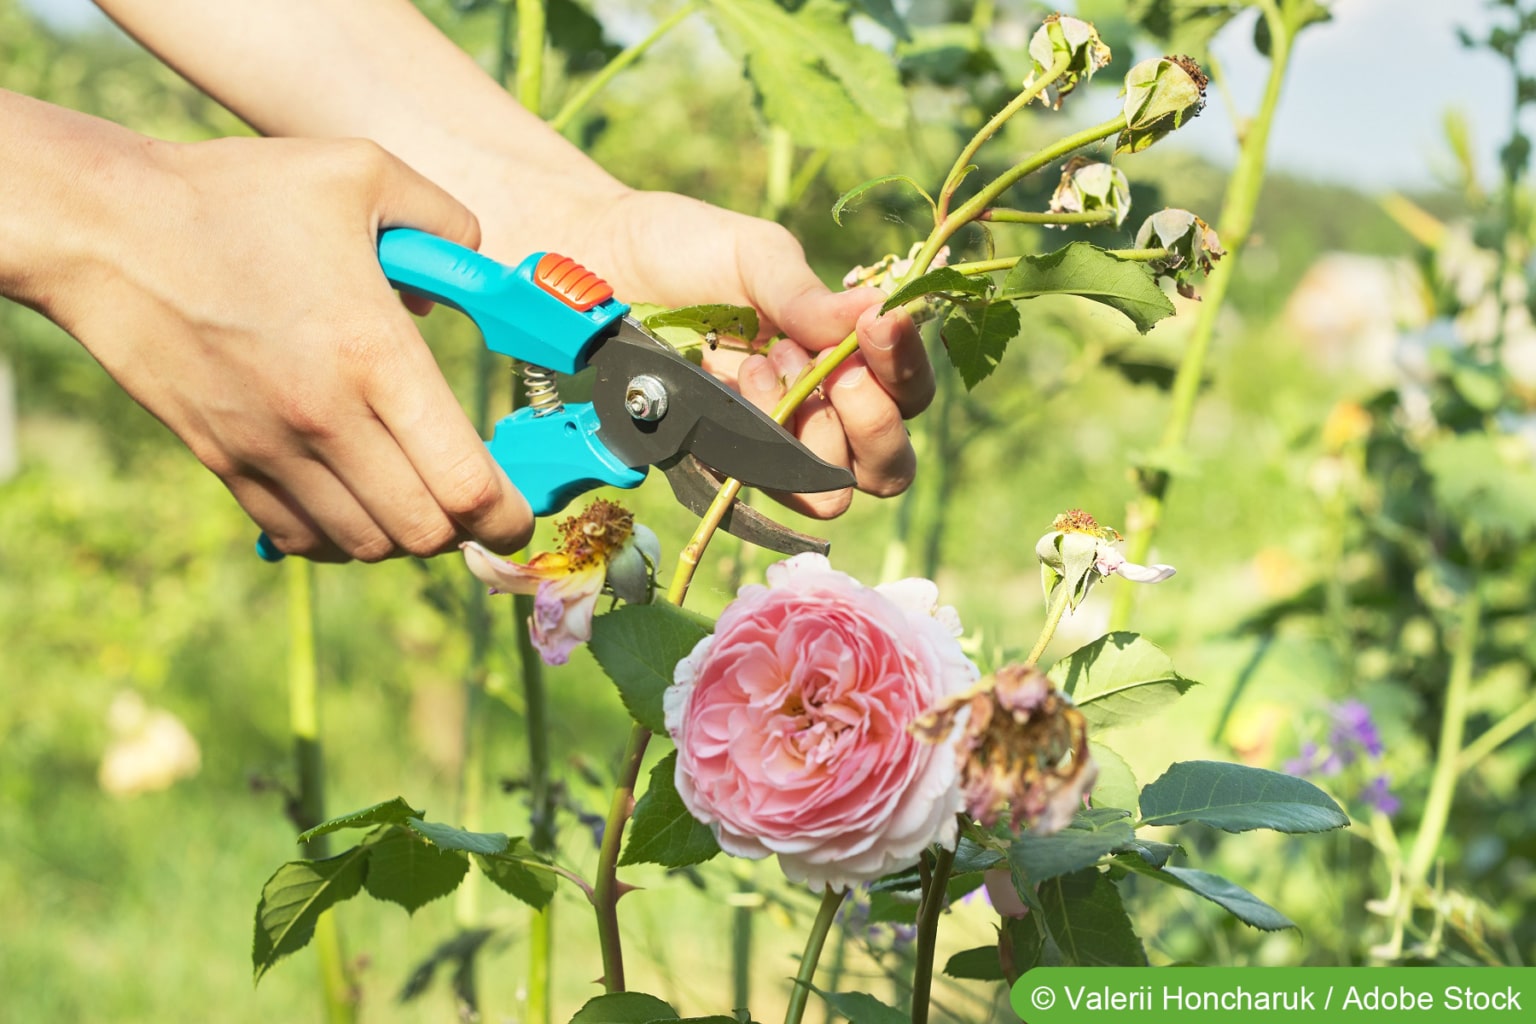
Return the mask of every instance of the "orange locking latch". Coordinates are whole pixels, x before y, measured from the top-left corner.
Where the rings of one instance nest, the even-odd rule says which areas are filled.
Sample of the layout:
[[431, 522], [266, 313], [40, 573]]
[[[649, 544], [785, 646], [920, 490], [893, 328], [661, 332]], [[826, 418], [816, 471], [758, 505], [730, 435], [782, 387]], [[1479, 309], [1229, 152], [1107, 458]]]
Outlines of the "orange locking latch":
[[570, 258], [548, 252], [537, 263], [533, 276], [536, 284], [575, 310], [585, 312], [613, 297], [613, 289], [608, 283]]

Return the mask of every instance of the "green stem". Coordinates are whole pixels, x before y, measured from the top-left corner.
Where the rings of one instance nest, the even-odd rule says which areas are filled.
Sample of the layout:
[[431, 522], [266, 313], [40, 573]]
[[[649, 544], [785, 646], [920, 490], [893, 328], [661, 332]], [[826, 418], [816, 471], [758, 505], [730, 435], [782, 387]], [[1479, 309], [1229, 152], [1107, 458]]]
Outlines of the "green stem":
[[918, 929], [911, 1008], [911, 1024], [926, 1024], [929, 1015], [930, 993], [935, 955], [938, 921], [946, 904], [947, 886], [956, 855], [956, 850], [941, 848], [936, 857], [928, 884], [924, 889], [917, 922]]
[[538, 116], [542, 103], [544, 52], [546, 37], [546, 10], [544, 0], [516, 0], [515, 9], [517, 39], [516, 96], [519, 102], [532, 113]]
[[1105, 209], [1077, 212], [1023, 211], [1006, 208], [995, 207], [982, 211], [977, 220], [996, 223], [1014, 223], [1044, 225], [1094, 225], [1108, 222], [1114, 219], [1114, 211]]
[[664, 36], [698, 10], [701, 5], [695, 0], [690, 1], [657, 24], [650, 34], [621, 52], [585, 82], [567, 101], [549, 123], [558, 131], [563, 131], [597, 94], [619, 74], [633, 64]]
[[608, 813], [591, 900], [596, 911], [605, 990], [610, 993], [625, 991], [623, 958], [616, 903], [623, 893], [616, 876], [624, 828], [633, 810], [635, 786], [651, 733], [643, 726], [635, 724], [631, 729]]
[[762, 206], [762, 218], [770, 220], [778, 220], [789, 206], [794, 166], [794, 141], [788, 130], [776, 124], [770, 128], [764, 202]]
[[[753, 932], [756, 909], [743, 898], [732, 910], [732, 1000], [731, 1007], [736, 1010], [745, 1010], [751, 1005], [751, 979]], [[753, 893], [754, 889], [750, 881], [743, 879], [738, 886], [738, 893], [746, 897]]]
[[1511, 713], [1494, 724], [1463, 749], [1457, 762], [1456, 771], [1459, 776], [1468, 772], [1507, 741], [1529, 726], [1536, 722], [1536, 698], [1532, 698]]
[[1426, 878], [1444, 834], [1453, 800], [1464, 736], [1467, 712], [1481, 623], [1482, 603], [1475, 578], [1464, 600], [1447, 685], [1438, 746], [1428, 794], [1418, 831], [1405, 863], [1405, 888], [1410, 891]]
[[1049, 605], [1047, 619], [1038, 638], [1026, 660], [1027, 665], [1037, 664], [1054, 635], [1064, 614], [1070, 603], [1072, 588], [1068, 581], [1063, 580], [1057, 587], [1054, 595]]
[[[288, 662], [290, 721], [297, 779], [291, 815], [294, 824], [301, 832], [325, 820], [323, 749], [319, 737], [318, 677], [314, 568], [304, 559], [287, 559], [290, 651]], [[332, 911], [326, 911], [317, 919], [313, 939], [318, 956], [327, 1021], [333, 1024], [349, 1024], [356, 1019], [358, 992], [346, 962], [342, 939]], [[328, 837], [318, 836], [303, 845], [304, 857], [323, 860], [328, 854]]]
[[[1271, 66], [1260, 108], [1247, 127], [1221, 213], [1218, 232], [1228, 252], [1209, 275], [1195, 323], [1184, 350], [1172, 390], [1170, 417], [1150, 466], [1137, 469], [1138, 495], [1127, 511], [1127, 558], [1133, 562], [1146, 562], [1162, 517], [1170, 476], [1167, 466], [1179, 464], [1186, 442], [1217, 321], [1242, 250], [1250, 232], [1263, 185], [1268, 140], [1287, 73], [1293, 32], [1272, 0], [1261, 0], [1260, 6], [1271, 33]], [[1128, 621], [1134, 594], [1133, 588], [1118, 589], [1112, 606], [1110, 629], [1123, 629]]]
[[[1041, 78], [1015, 96], [1007, 105], [979, 129], [957, 157], [943, 184], [935, 212], [936, 225], [947, 217], [951, 198], [968, 172], [972, 160], [987, 141], [995, 135], [1010, 118], [1039, 95], [1065, 72], [1071, 60], [1071, 53], [1062, 53]], [[1060, 28], [1053, 25], [1052, 37], [1060, 40]]]
[[834, 890], [829, 887], [824, 892], [817, 916], [808, 935], [786, 1012], [785, 1024], [800, 1024], [807, 1004], [817, 965], [828, 934], [834, 922], [838, 910], [846, 894], [845, 890]]
[[[524, 702], [524, 717], [528, 750], [528, 780], [531, 823], [529, 843], [536, 852], [551, 855], [555, 853], [555, 811], [550, 769], [549, 735], [550, 731], [542, 662], [526, 625], [533, 613], [534, 596], [530, 595], [513, 595], [514, 632], [518, 639], [519, 663]], [[532, 912], [530, 921], [529, 970], [525, 1019], [535, 1024], [548, 1024], [552, 1019], [551, 989], [553, 952], [553, 923], [554, 905], [553, 901], [538, 911]]]

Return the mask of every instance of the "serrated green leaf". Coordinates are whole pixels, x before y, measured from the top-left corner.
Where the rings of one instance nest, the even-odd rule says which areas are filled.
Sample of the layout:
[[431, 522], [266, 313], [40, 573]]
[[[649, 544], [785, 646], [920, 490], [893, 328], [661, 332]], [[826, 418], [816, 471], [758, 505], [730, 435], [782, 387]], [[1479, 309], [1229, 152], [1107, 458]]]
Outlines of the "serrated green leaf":
[[1104, 856], [1123, 847], [1134, 835], [1128, 816], [1114, 809], [1106, 808], [1078, 814], [1067, 828], [1050, 835], [1037, 835], [1026, 832], [1011, 844], [1008, 851], [1008, 861], [1016, 880], [1024, 882], [1020, 889], [1094, 865]]
[[706, 0], [706, 14], [719, 31], [727, 47], [741, 57], [767, 122], [785, 129], [799, 145], [845, 150], [879, 129], [898, 129], [906, 121], [907, 99], [893, 64], [885, 54], [857, 42], [845, 20], [846, 8], [836, 0], [808, 0], [792, 13], [770, 0]]
[[629, 837], [619, 864], [655, 863], [668, 867], [683, 867], [707, 861], [721, 851], [710, 829], [692, 817], [675, 788], [677, 753], [672, 751], [652, 768], [648, 789], [636, 804]]
[[947, 961], [943, 970], [944, 974], [957, 979], [988, 981], [1003, 981], [1004, 975], [999, 956], [999, 948], [996, 944], [964, 950], [953, 955]]
[[832, 215], [834, 222], [841, 226], [841, 214], [850, 201], [867, 191], [880, 185], [895, 181], [905, 182], [926, 200], [932, 210], [935, 206], [933, 198], [915, 179], [903, 174], [890, 174], [871, 179], [856, 186], [841, 195], [832, 209]]
[[1089, 868], [1042, 883], [1039, 896], [1046, 926], [1068, 966], [1147, 966], [1145, 951], [1126, 913], [1115, 883], [1096, 869]]
[[1092, 742], [1091, 755], [1099, 770], [1097, 778], [1091, 791], [1091, 802], [1095, 808], [1118, 808], [1130, 810], [1137, 806], [1140, 788], [1128, 763], [1114, 750], [1099, 742]]
[[675, 666], [714, 628], [709, 620], [666, 602], [659, 602], [647, 605], [628, 605], [595, 618], [589, 648], [603, 670], [619, 689], [621, 699], [635, 721], [656, 733], [666, 732], [662, 695], [673, 682]]
[[968, 276], [952, 268], [945, 267], [929, 271], [896, 290], [882, 305], [881, 313], [888, 312], [914, 299], [931, 294], [962, 296], [983, 296], [991, 289], [991, 281], [983, 275]]
[[360, 810], [332, 818], [300, 834], [297, 841], [306, 842], [316, 837], [340, 830], [354, 828], [367, 828], [378, 825], [401, 824], [412, 818], [421, 818], [425, 812], [413, 809], [401, 796]]
[[492, 883], [521, 901], [537, 909], [541, 909], [548, 904], [556, 891], [558, 876], [547, 867], [545, 862], [524, 839], [513, 839], [504, 852], [492, 855], [476, 855], [474, 859], [477, 865]]
[[1193, 761], [1177, 763], [1141, 791], [1140, 808], [1143, 825], [1170, 825], [1193, 821], [1234, 833], [1263, 828], [1288, 833], [1301, 833], [1323, 831], [1348, 826], [1349, 818], [1333, 800], [1310, 782], [1274, 771], [1223, 762]]
[[1048, 677], [1071, 696], [1091, 727], [1101, 730], [1138, 722], [1175, 700], [1197, 684], [1175, 672], [1171, 661], [1161, 649], [1136, 633], [1122, 631], [1108, 634], [1062, 658], [1049, 670]]
[[1163, 868], [1174, 853], [1183, 852], [1181, 846], [1149, 840], [1136, 837], [1116, 852], [1128, 853], [1138, 856], [1141, 860], [1155, 868]]
[[508, 848], [510, 840], [505, 833], [480, 833], [467, 831], [439, 823], [429, 822], [414, 818], [408, 820], [406, 824], [436, 846], [445, 850], [454, 850], [485, 855], [501, 853]]
[[316, 921], [325, 910], [357, 894], [361, 890], [370, 849], [359, 845], [335, 857], [314, 861], [305, 860], [284, 864], [266, 881], [256, 911], [252, 954], [255, 980], [259, 982], [264, 973], [279, 959], [305, 946], [312, 937]]
[[812, 989], [837, 1013], [853, 1024], [908, 1024], [909, 1019], [907, 1015], [867, 993], [857, 991], [836, 993], [826, 992], [812, 985]]
[[368, 838], [370, 850], [363, 886], [375, 898], [397, 903], [413, 914], [420, 907], [455, 890], [468, 872], [468, 859], [458, 853], [437, 848], [408, 827], [390, 824]]
[[1074, 242], [1053, 253], [1023, 257], [1008, 274], [999, 290], [998, 299], [1021, 300], [1052, 294], [1076, 295], [1105, 304], [1127, 316], [1141, 333], [1145, 333], [1158, 321], [1174, 313], [1174, 307], [1146, 267], [1137, 262], [1119, 259], [1086, 242]]
[[1019, 335], [1021, 330], [1020, 314], [1011, 301], [995, 301], [982, 305], [957, 305], [952, 307], [942, 324], [941, 335], [950, 359], [969, 391], [994, 371], [1009, 343]]
[[1242, 922], [1265, 931], [1273, 931], [1297, 927], [1289, 918], [1245, 889], [1225, 878], [1192, 868], [1176, 867], [1155, 868], [1134, 855], [1116, 861], [1141, 876], [1151, 878], [1168, 885], [1194, 893], [1220, 906]]
[[593, 998], [583, 1005], [571, 1019], [570, 1024], [648, 1024], [652, 1021], [674, 1021], [678, 1019], [677, 1011], [661, 999], [644, 993], [631, 992], [605, 994]]
[[712, 332], [750, 341], [758, 335], [759, 319], [756, 311], [751, 307], [722, 304], [705, 304], [666, 310], [646, 316], [642, 322], [650, 330], [679, 328], [693, 331], [701, 336]]

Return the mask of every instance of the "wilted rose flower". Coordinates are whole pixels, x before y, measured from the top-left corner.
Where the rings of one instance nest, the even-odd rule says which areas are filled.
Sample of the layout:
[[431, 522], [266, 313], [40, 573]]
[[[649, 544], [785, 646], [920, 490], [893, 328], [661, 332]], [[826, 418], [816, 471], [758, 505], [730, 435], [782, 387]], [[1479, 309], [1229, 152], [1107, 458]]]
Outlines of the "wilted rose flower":
[[[846, 289], [864, 286], [879, 288], [888, 295], [893, 294], [912, 267], [915, 258], [922, 247], [922, 241], [913, 244], [905, 258], [898, 259], [894, 253], [888, 254], [871, 266], [856, 266], [846, 273], [842, 283]], [[950, 253], [949, 246], [944, 246], [935, 255], [929, 266], [930, 270], [946, 267]]]
[[1127, 124], [1117, 142], [1116, 152], [1139, 152], [1176, 129], [1203, 109], [1208, 78], [1193, 60], [1185, 56], [1148, 58], [1131, 68], [1125, 80], [1123, 109]]
[[533, 644], [547, 664], [555, 666], [567, 663], [571, 650], [590, 639], [595, 605], [607, 582], [616, 597], [636, 604], [650, 601], [652, 569], [660, 556], [659, 541], [650, 529], [634, 522], [632, 513], [616, 503], [601, 499], [592, 502], [581, 514], [557, 522], [561, 538], [559, 550], [535, 554], [525, 565], [504, 559], [475, 542], [461, 545], [469, 570], [497, 593], [534, 594], [535, 602], [529, 626]]
[[1122, 538], [1114, 529], [1100, 526], [1092, 516], [1079, 509], [1057, 516], [1052, 525], [1052, 530], [1037, 542], [1036, 552], [1042, 568], [1042, 580], [1047, 603], [1051, 602], [1058, 587], [1068, 585], [1070, 606], [1075, 609], [1099, 580], [1110, 575], [1118, 575], [1133, 582], [1146, 583], [1162, 582], [1176, 573], [1174, 567], [1162, 564], [1143, 566], [1128, 561], [1112, 544]]
[[1148, 217], [1137, 232], [1136, 248], [1161, 248], [1167, 250], [1167, 255], [1147, 263], [1155, 274], [1173, 279], [1180, 294], [1187, 298], [1195, 297], [1191, 281], [1196, 272], [1209, 275], [1214, 263], [1226, 255], [1216, 232], [1197, 216], [1185, 209], [1167, 208]]
[[1109, 164], [1078, 156], [1065, 164], [1061, 180], [1050, 201], [1050, 211], [1060, 213], [1081, 213], [1102, 210], [1112, 211], [1114, 223], [1118, 228], [1129, 214], [1131, 201], [1128, 180], [1123, 172]]
[[910, 865], [933, 843], [954, 843], [961, 798], [954, 747], [920, 741], [909, 729], [922, 711], [969, 687], [979, 675], [958, 644], [959, 622], [952, 608], [938, 606], [937, 586], [927, 580], [911, 579], [871, 588], [836, 570], [819, 554], [801, 554], [769, 568], [766, 585], [744, 586], [708, 636], [675, 667], [675, 683], [665, 693], [666, 725], [678, 748], [676, 787], [691, 815], [710, 826], [724, 851], [754, 859], [776, 854], [787, 877], [817, 887], [846, 888]]
[[1064, 55], [1069, 59], [1064, 73], [1046, 87], [1040, 101], [1053, 109], [1059, 109], [1063, 98], [1092, 77], [1095, 72], [1109, 63], [1112, 56], [1110, 49], [1101, 39], [1092, 24], [1074, 17], [1051, 14], [1031, 38], [1028, 51], [1034, 65], [1023, 84], [1027, 90]]
[[1016, 833], [1026, 825], [1036, 834], [1056, 833], [1071, 822], [1098, 775], [1089, 752], [1086, 721], [1067, 695], [1054, 688], [1043, 671], [1034, 665], [1008, 664], [968, 692], [952, 696], [929, 710], [914, 725], [914, 734], [932, 742], [944, 742], [957, 726], [962, 730], [959, 748], [966, 813], [989, 829], [1007, 812], [1010, 828]]

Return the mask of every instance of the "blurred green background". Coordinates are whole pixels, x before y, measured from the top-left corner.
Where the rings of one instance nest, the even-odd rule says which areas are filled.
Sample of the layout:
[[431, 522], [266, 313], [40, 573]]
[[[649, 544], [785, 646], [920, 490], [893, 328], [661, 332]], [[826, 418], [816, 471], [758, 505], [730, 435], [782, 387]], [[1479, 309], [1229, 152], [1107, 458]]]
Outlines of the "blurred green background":
[[[292, 775], [287, 718], [285, 571], [252, 557], [253, 528], [217, 482], [59, 330], [19, 307], [0, 305], [0, 357], [14, 375], [18, 466], [0, 485], [0, 963], [0, 1020], [302, 1021], [319, 1017], [314, 958], [306, 950], [250, 987], [251, 915], [264, 878], [297, 853], [282, 805]], [[1325, 426], [1340, 400], [1365, 400], [1392, 380], [1395, 339], [1435, 310], [1413, 238], [1376, 201], [1386, 180], [1411, 184], [1420, 209], [1453, 220], [1477, 204], [1448, 143], [1437, 159], [1451, 174], [1353, 175], [1356, 184], [1282, 171], [1268, 180], [1251, 248], [1244, 255], [1194, 429], [1195, 474], [1176, 487], [1156, 550], [1180, 575], [1139, 596], [1134, 626], [1173, 653], [1182, 673], [1205, 683], [1171, 715], [1113, 743], [1146, 783], [1173, 760], [1207, 755], [1276, 768], [1327, 727], [1327, 706], [1350, 694], [1370, 704], [1387, 745], [1383, 766], [1410, 812], [1422, 798], [1437, 711], [1432, 694], [1391, 666], [1420, 649], [1400, 636], [1378, 652], [1388, 665], [1372, 677], [1315, 617], [1255, 633], [1253, 616], [1346, 573]], [[907, 499], [864, 499], [826, 531], [838, 566], [868, 581], [898, 572], [934, 574], [983, 652], [1028, 648], [1043, 616], [1033, 544], [1057, 512], [1079, 506], [1122, 528], [1131, 461], [1161, 429], [1168, 401], [1157, 383], [1176, 359], [1191, 318], [1180, 315], [1141, 339], [1106, 308], [1041, 299], [998, 372], [967, 396], [948, 372], [944, 405], [912, 426], [923, 469]], [[699, 28], [668, 39], [572, 131], [631, 185], [680, 191], [748, 212], [782, 215], [828, 281], [921, 237], [919, 209], [883, 194], [835, 226], [827, 213], [840, 192], [874, 175], [903, 170], [935, 182], [984, 93], [912, 73], [913, 127], [828, 156], [823, 170], [785, 210], [765, 209], [766, 139], [736, 65]], [[460, 609], [470, 583], [455, 559], [317, 570], [329, 810], [339, 812], [400, 794], [438, 820], [455, 821], [469, 652]], [[1386, 886], [1359, 831], [1287, 842], [1245, 836], [1191, 850], [1198, 865], [1231, 877], [1297, 919], [1302, 931], [1267, 935], [1240, 927], [1208, 905], [1137, 891], [1127, 901], [1155, 962], [1347, 963], [1363, 957], [1367, 898]], [[179, 141], [244, 131], [234, 119], [120, 37], [87, 20], [44, 21], [17, 0], [0, 0], [0, 85]], [[454, 1012], [441, 986], [411, 1003], [394, 1001], [412, 967], [474, 915], [500, 929], [479, 969], [489, 1019], [518, 1019], [524, 909], [491, 890], [405, 913], [358, 900], [339, 914], [350, 955], [359, 959], [366, 1020], [441, 1020]], [[728, 997], [727, 896], [746, 881], [773, 891], [775, 870], [714, 862], [692, 882], [642, 870], [621, 909], [637, 979], [687, 1012], [719, 1012]], [[1512, 963], [1533, 955], [1529, 908], [1536, 896], [1529, 786], [1535, 756], [1529, 730], [1463, 785], [1472, 802], [1450, 843], [1456, 878]], [[550, 676], [556, 770], [576, 807], [601, 814], [628, 718], [584, 651]], [[528, 811], [518, 785], [526, 762], [510, 608], [496, 603], [498, 635], [490, 683], [491, 778], [485, 825], [524, 835]], [[1158, 205], [1182, 205], [1215, 219], [1225, 183], [1220, 145], [1160, 148], [1125, 160], [1138, 205], [1115, 246]], [[806, 900], [757, 908], [757, 1015], [773, 1018], [807, 919]], [[589, 909], [567, 886], [557, 901], [557, 1020], [598, 990]], [[167, 725], [144, 773], [103, 774], [103, 758], [160, 711], [174, 715], [197, 746], [198, 765], [174, 783], [154, 777], [183, 735]], [[692, 601], [711, 612], [767, 561], [722, 539], [704, 565]], [[442, 311], [424, 329], [460, 394], [469, 396], [477, 338]], [[494, 11], [421, 5], [487, 66], [496, 52]], [[626, 498], [673, 552], [691, 528], [661, 482]], [[941, 1011], [962, 1019], [1011, 1019], [981, 987], [951, 982], [940, 990]], [[1061, 629], [1057, 655], [1103, 632], [1109, 583]], [[1530, 690], [1519, 653], [1479, 706], [1485, 724]], [[944, 927], [946, 950], [989, 941], [987, 909], [968, 904]], [[569, 813], [560, 822], [568, 862], [590, 870], [596, 850]], [[644, 4], [598, 8], [622, 38], [652, 22]], [[1264, 66], [1239, 33], [1227, 66], [1239, 84]], [[850, 956], [851, 987], [884, 987], [877, 958]], [[1045, 139], [1057, 121], [1033, 112], [1010, 135], [1014, 145]], [[1014, 54], [1040, 9], [1016, 4], [1006, 12]], [[1373, 153], [1391, 167], [1427, 167], [1422, 150]], [[1055, 181], [1026, 183], [1013, 205], [1040, 206]], [[1185, 131], [1226, 137], [1231, 128], [1214, 112]], [[1036, 232], [1008, 245], [1053, 249], [1063, 238]], [[1093, 89], [1083, 108], [1113, 109], [1113, 89]], [[555, 76], [555, 104], [582, 62]], [[931, 23], [954, 12], [925, 2]]]

